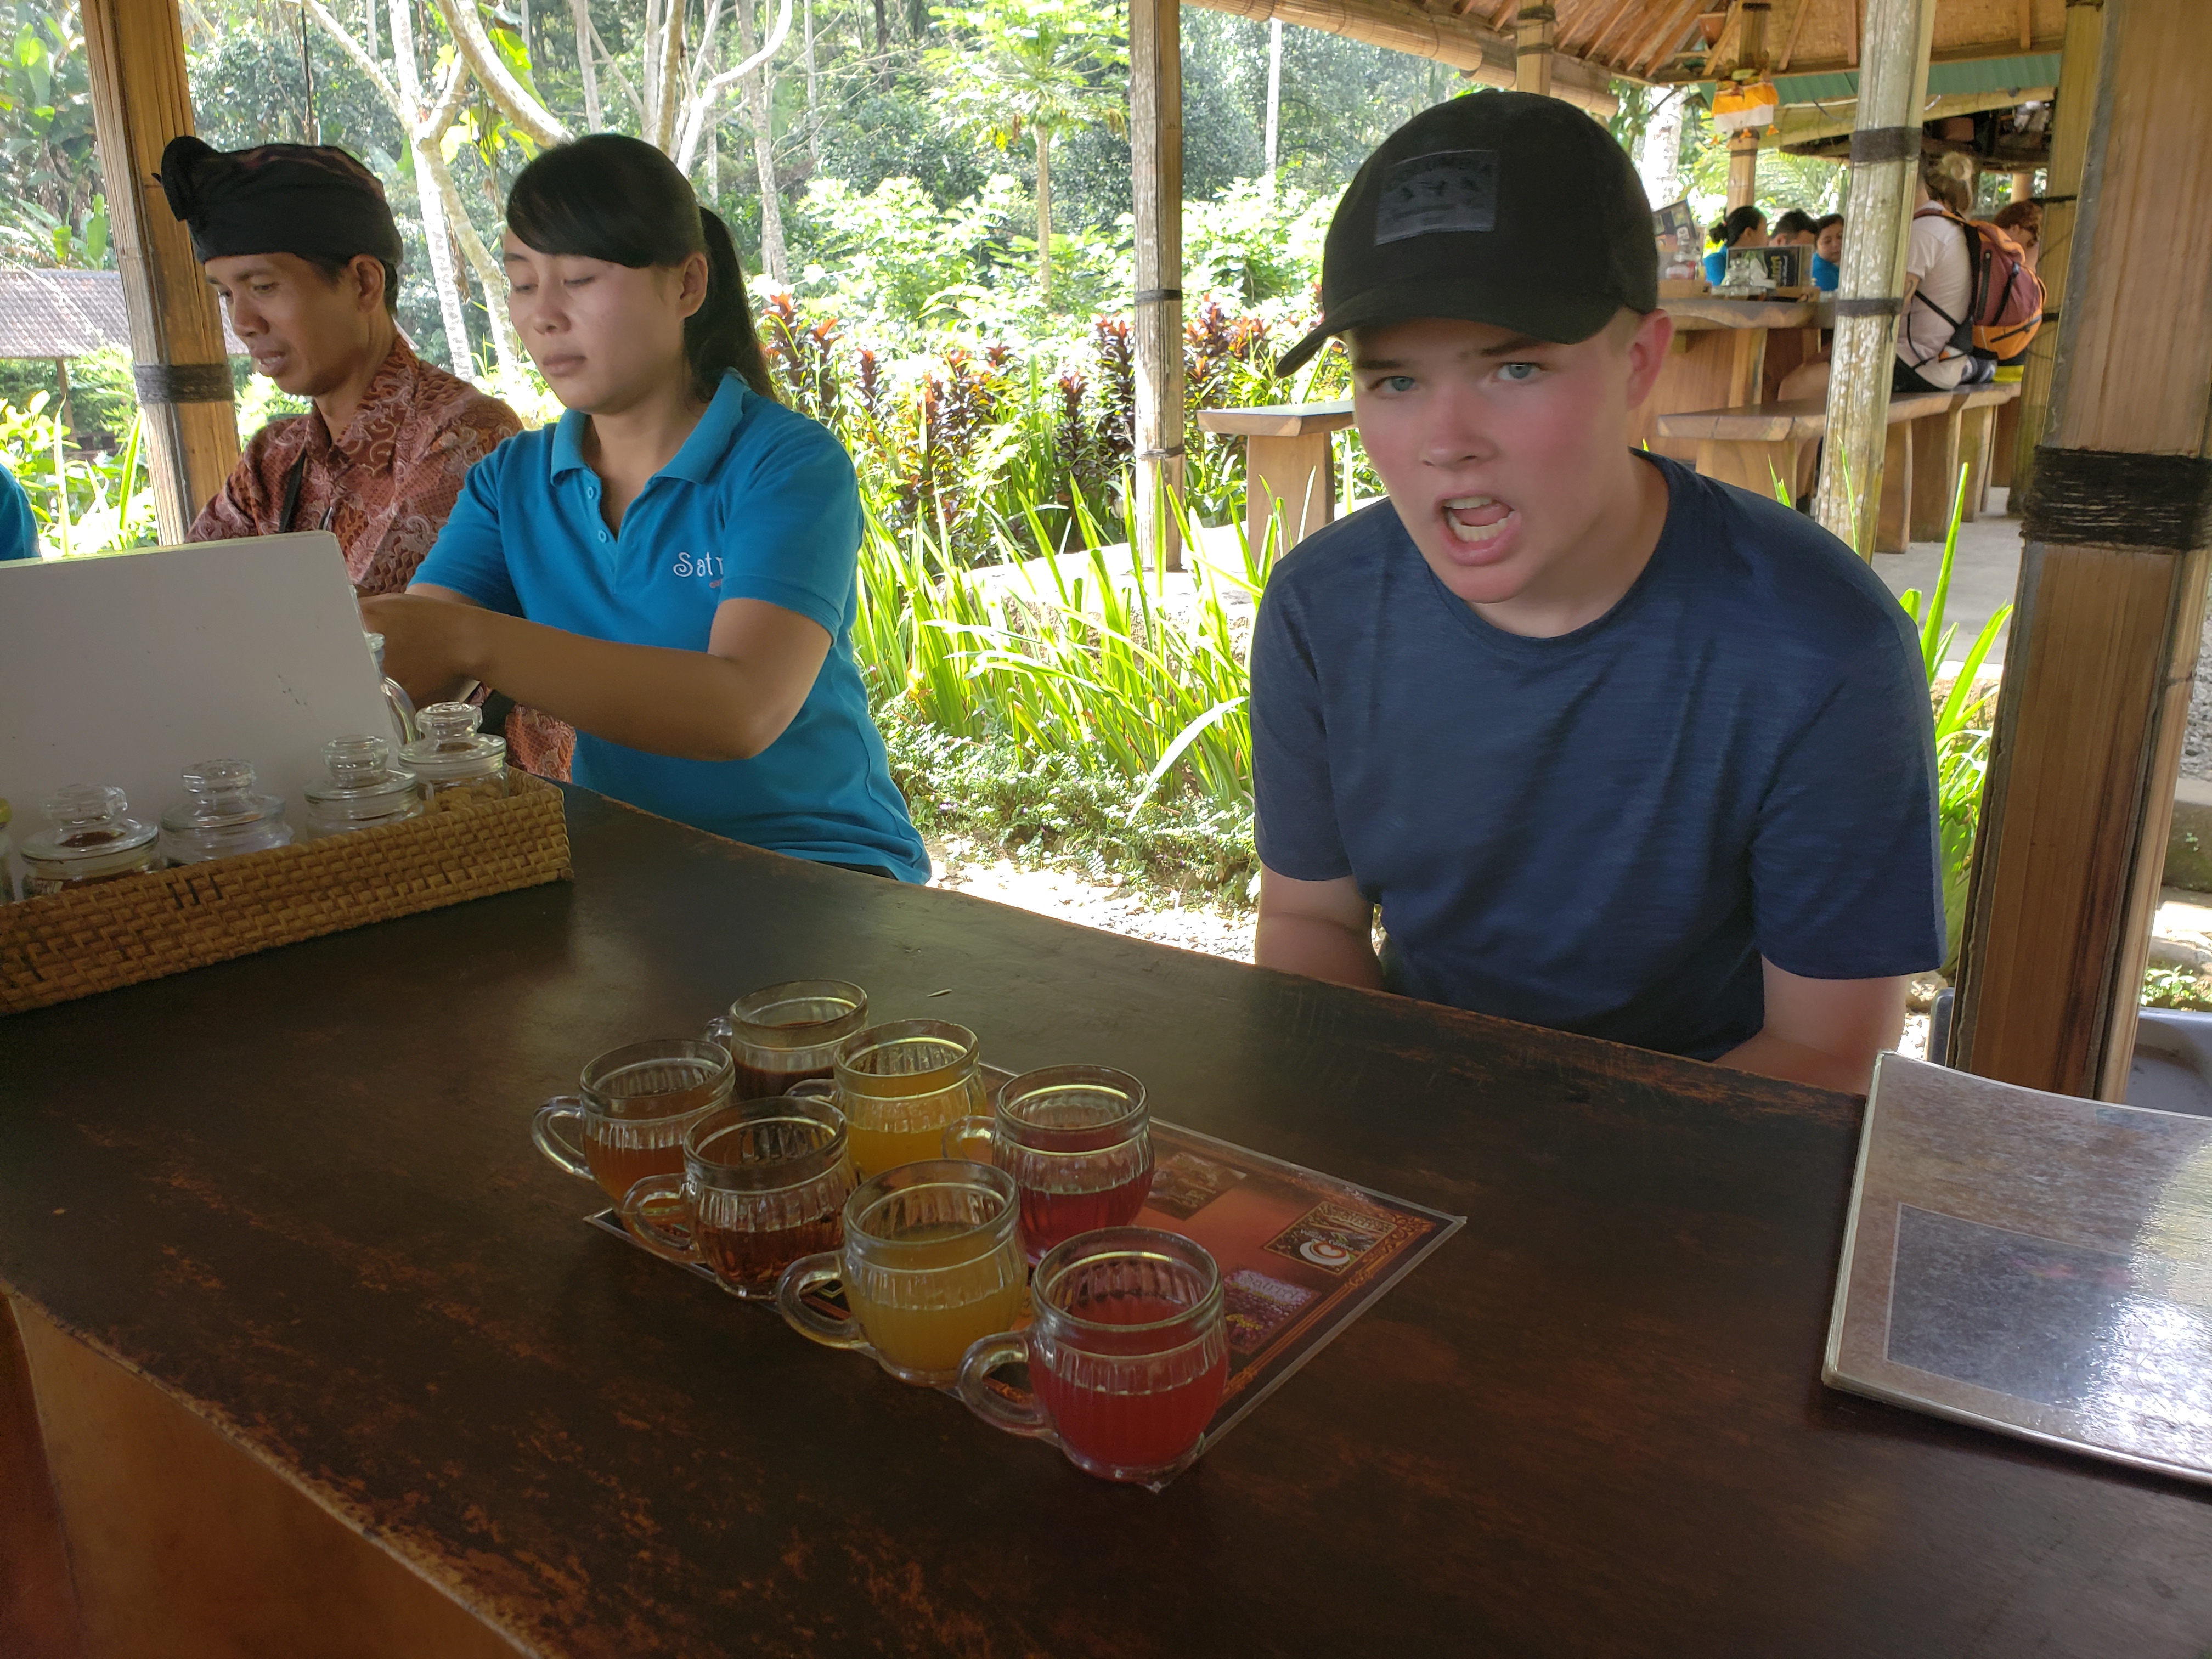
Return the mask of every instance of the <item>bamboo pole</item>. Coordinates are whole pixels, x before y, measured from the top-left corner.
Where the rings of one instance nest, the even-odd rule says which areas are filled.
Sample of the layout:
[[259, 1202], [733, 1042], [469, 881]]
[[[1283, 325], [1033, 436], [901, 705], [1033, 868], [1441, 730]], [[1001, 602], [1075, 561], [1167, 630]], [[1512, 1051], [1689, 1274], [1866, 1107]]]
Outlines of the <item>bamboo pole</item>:
[[1731, 135], [1728, 142], [1729, 166], [1726, 204], [1729, 210], [1753, 204], [1756, 199], [1756, 172], [1759, 147], [1759, 135], [1751, 131]]
[[1516, 21], [1516, 86], [1517, 90], [1541, 95], [1551, 94], [1556, 9], [1549, 3], [1523, 3], [1519, 9]]
[[1816, 503], [1819, 520], [1866, 558], [1873, 552], [1881, 490], [1890, 384], [1910, 222], [1913, 213], [1936, 0], [1868, 0], [1846, 228], [1826, 408], [1826, 434]]
[[2023, 373], [2008, 509], [2015, 514], [2033, 478], [2035, 450], [2045, 436], [2057, 367], [2060, 330], [2057, 325], [2068, 283], [2076, 217], [2076, 198], [2081, 189], [2105, 33], [2105, 0], [2070, 0], [2066, 8], [2059, 89], [2054, 112], [2037, 273], [2045, 291], [2045, 325], [2030, 346]]
[[2107, 15], [2075, 230], [2084, 255], [2060, 325], [2051, 412], [2024, 514], [2026, 544], [1973, 869], [1952, 1054], [1967, 1070], [2035, 1088], [2114, 1101], [2126, 1096], [2150, 921], [2155, 909], [2212, 556], [2212, 37], [2196, 0], [2113, 0]]
[[1171, 570], [1182, 568], [1180, 531], [1170, 498], [1180, 502], [1185, 478], [1182, 211], [1183, 142], [1178, 0], [1131, 0], [1129, 46], [1136, 289], [1132, 332], [1135, 378], [1133, 544], [1141, 564]]
[[239, 458], [236, 418], [219, 313], [185, 228], [171, 213], [155, 172], [167, 141], [194, 131], [178, 0], [85, 0], [82, 13], [94, 106], [96, 144], [109, 198], [112, 238], [122, 274], [139, 401], [143, 410], [160, 539], [180, 543], [201, 507], [219, 490]]

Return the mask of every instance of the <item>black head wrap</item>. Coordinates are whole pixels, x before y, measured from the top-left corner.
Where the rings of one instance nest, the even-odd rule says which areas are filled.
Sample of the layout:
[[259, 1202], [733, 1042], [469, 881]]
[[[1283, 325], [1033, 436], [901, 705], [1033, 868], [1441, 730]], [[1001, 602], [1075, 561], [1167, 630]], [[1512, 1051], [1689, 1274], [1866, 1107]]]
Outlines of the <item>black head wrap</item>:
[[195, 137], [179, 137], [166, 146], [158, 177], [173, 213], [188, 225], [198, 259], [276, 252], [342, 261], [366, 253], [397, 268], [402, 264], [402, 242], [381, 184], [358, 160], [339, 147], [276, 143], [232, 152], [219, 152]]

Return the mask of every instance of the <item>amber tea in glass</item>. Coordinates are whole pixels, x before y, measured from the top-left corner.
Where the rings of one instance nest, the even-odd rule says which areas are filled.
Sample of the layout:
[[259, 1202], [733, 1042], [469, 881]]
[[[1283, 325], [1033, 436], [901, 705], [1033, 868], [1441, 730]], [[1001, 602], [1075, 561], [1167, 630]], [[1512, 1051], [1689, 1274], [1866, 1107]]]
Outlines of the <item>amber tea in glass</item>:
[[821, 1099], [773, 1098], [732, 1103], [695, 1117], [683, 1140], [684, 1172], [647, 1176], [630, 1188], [619, 1206], [622, 1222], [641, 1244], [668, 1260], [705, 1262], [727, 1291], [744, 1298], [769, 1298], [782, 1272], [799, 1258], [837, 1248], [842, 1238], [842, 1209], [855, 1184], [842, 1113]]
[[699, 1115], [729, 1101], [735, 1066], [720, 1044], [700, 1039], [667, 1038], [630, 1045], [599, 1055], [583, 1067], [579, 1094], [550, 1099], [539, 1109], [532, 1123], [534, 1143], [552, 1162], [572, 1174], [594, 1181], [617, 1202], [647, 1176], [683, 1173], [684, 1133]]

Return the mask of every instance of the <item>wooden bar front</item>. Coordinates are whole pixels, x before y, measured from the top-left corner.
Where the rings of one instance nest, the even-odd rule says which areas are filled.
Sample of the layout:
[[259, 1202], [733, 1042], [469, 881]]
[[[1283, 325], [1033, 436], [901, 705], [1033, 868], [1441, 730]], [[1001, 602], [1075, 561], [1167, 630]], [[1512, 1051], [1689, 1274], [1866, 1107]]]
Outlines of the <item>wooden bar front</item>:
[[[1856, 1134], [1855, 1100], [1104, 935], [974, 899], [793, 863], [570, 792], [576, 882], [473, 902], [0, 1022], [0, 1279], [18, 1301], [69, 1533], [112, 1534], [106, 1556], [71, 1555], [90, 1655], [238, 1653], [545, 1655], [1564, 1653], [2197, 1656], [2212, 1629], [2212, 1494], [1827, 1391], [1817, 1381]], [[1470, 1218], [1468, 1225], [1161, 1496], [1108, 1486], [854, 1358], [805, 1344], [775, 1317], [581, 1224], [597, 1196], [529, 1147], [527, 1116], [598, 1051], [649, 1035], [694, 1032], [740, 991], [817, 974], [861, 981], [884, 1018], [926, 1014], [972, 1024], [1000, 1066], [1092, 1060], [1134, 1070], [1162, 1116]], [[114, 1529], [152, 1504], [208, 1589], [149, 1625], [114, 1587], [162, 1582]], [[285, 1527], [313, 1562], [258, 1581], [235, 1561], [279, 1559]], [[30, 1462], [17, 1432], [0, 1468]]]

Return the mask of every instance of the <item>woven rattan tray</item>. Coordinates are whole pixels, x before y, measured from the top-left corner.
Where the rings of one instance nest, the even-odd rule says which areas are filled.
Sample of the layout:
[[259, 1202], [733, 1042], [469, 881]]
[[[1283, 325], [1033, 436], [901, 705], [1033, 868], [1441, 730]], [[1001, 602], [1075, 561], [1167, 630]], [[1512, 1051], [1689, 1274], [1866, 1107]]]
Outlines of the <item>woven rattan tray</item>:
[[403, 823], [342, 835], [242, 857], [166, 869], [0, 906], [0, 1013], [26, 1011], [339, 931], [483, 896], [569, 878], [572, 872], [560, 790], [517, 770], [508, 799], [459, 805]]

